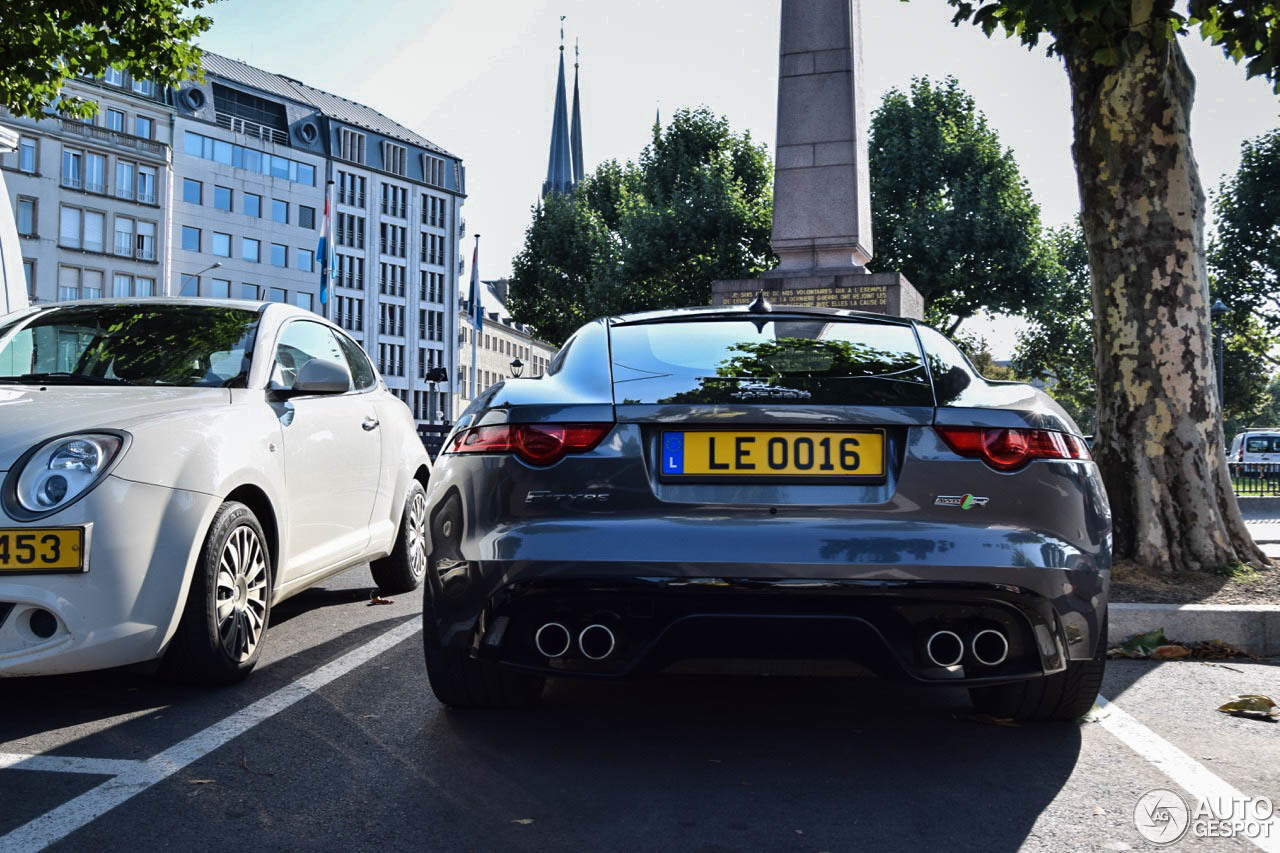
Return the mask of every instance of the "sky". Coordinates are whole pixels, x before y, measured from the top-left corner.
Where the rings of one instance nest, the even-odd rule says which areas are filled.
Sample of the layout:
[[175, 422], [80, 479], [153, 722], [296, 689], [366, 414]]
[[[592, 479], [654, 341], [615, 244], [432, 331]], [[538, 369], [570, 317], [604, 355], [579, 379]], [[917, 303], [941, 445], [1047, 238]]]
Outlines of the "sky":
[[[779, 0], [363, 0], [310, 0], [304, 8], [288, 0], [221, 0], [207, 9], [215, 23], [199, 42], [204, 47], [372, 106], [464, 159], [469, 193], [464, 208], [468, 234], [480, 233], [480, 272], [485, 280], [509, 274], [546, 173], [561, 15], [566, 16], [566, 63], [571, 85], [574, 42], [579, 41], [584, 150], [588, 172], [605, 159], [634, 160], [649, 139], [656, 109], [666, 118], [677, 108], [705, 105], [771, 148], [775, 135]], [[1018, 161], [1048, 226], [1070, 222], [1080, 206], [1070, 154], [1071, 123], [1067, 81], [1060, 62], [1001, 37], [987, 39], [973, 26], [953, 27], [944, 0], [862, 0], [864, 83], [869, 111], [891, 87], [905, 88], [914, 76], [957, 77]], [[1280, 101], [1262, 80], [1245, 81], [1244, 72], [1194, 35], [1182, 41], [1198, 85], [1192, 120], [1193, 147], [1207, 191], [1238, 167], [1240, 143], [1280, 125]], [[987, 337], [996, 358], [1008, 357], [1019, 321], [999, 318], [972, 321], [965, 327]]]

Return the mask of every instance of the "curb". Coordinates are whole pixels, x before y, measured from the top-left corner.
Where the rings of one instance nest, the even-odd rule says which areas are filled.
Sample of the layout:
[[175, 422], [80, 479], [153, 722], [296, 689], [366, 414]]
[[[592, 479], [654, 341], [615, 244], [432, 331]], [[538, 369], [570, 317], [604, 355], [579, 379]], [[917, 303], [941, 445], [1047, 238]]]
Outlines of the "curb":
[[1109, 636], [1113, 645], [1132, 635], [1161, 628], [1172, 642], [1222, 641], [1258, 656], [1280, 655], [1280, 605], [1231, 605], [1111, 603], [1109, 607]]

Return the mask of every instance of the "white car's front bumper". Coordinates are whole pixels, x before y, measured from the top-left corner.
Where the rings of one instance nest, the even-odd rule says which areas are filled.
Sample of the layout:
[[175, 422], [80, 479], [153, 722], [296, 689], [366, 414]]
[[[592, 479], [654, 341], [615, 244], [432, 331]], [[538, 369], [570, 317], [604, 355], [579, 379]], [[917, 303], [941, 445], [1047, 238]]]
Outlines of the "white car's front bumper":
[[[88, 571], [68, 574], [38, 574], [0, 573], [0, 607], [14, 605], [0, 623], [0, 676], [60, 674], [119, 666], [156, 658], [167, 645], [181, 613], [192, 570], [209, 523], [220, 501], [215, 496], [137, 483], [109, 476], [84, 498], [60, 513], [33, 523], [12, 521], [0, 508], [0, 528], [91, 526], [87, 539]], [[53, 635], [43, 639], [31, 630], [31, 616], [40, 608], [54, 615], [58, 625]]]

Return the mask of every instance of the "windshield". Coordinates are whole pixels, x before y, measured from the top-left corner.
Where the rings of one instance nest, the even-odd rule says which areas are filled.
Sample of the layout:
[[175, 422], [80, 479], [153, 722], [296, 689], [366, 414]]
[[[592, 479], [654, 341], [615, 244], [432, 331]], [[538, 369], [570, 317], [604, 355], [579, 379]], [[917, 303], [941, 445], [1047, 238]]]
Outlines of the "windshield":
[[37, 313], [18, 331], [10, 336], [0, 351], [0, 383], [204, 387], [245, 387], [259, 318], [258, 313], [244, 309], [210, 306], [120, 303], [57, 308]]
[[1246, 440], [1246, 451], [1252, 453], [1270, 453], [1280, 451], [1280, 436], [1264, 435], [1259, 436], [1248, 436]]
[[928, 376], [912, 328], [905, 325], [834, 319], [731, 320], [655, 323], [615, 326], [610, 333], [616, 402], [650, 404], [755, 402], [836, 405], [933, 405]]

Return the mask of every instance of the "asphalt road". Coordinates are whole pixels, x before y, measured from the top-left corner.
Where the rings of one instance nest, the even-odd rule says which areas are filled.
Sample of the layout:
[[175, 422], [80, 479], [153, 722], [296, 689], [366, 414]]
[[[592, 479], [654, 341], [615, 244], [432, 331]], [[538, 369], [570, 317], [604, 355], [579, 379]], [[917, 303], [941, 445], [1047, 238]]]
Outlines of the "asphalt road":
[[[1154, 732], [1170, 749], [1247, 796], [1280, 798], [1280, 725], [1225, 716], [1213, 710], [1235, 692], [1280, 693], [1280, 662], [1112, 662], [1103, 691], [1114, 704], [1097, 723], [1007, 726], [973, 716], [964, 695], [864, 679], [669, 677], [619, 685], [554, 682], [534, 712], [457, 713], [441, 709], [427, 688], [417, 624], [419, 595], [371, 607], [368, 573], [359, 568], [277, 607], [262, 663], [246, 684], [213, 692], [174, 688], [132, 671], [0, 681], [0, 768], [0, 850], [30, 849], [51, 838], [59, 849], [119, 850], [296, 849], [535, 850], [1154, 850], [1132, 823], [1136, 801], [1151, 788], [1178, 790], [1178, 766], [1140, 755], [1127, 741], [1134, 730]], [[1248, 839], [1205, 839], [1186, 836], [1175, 850], [1258, 850]], [[1133, 718], [1128, 735], [1110, 723]]]

